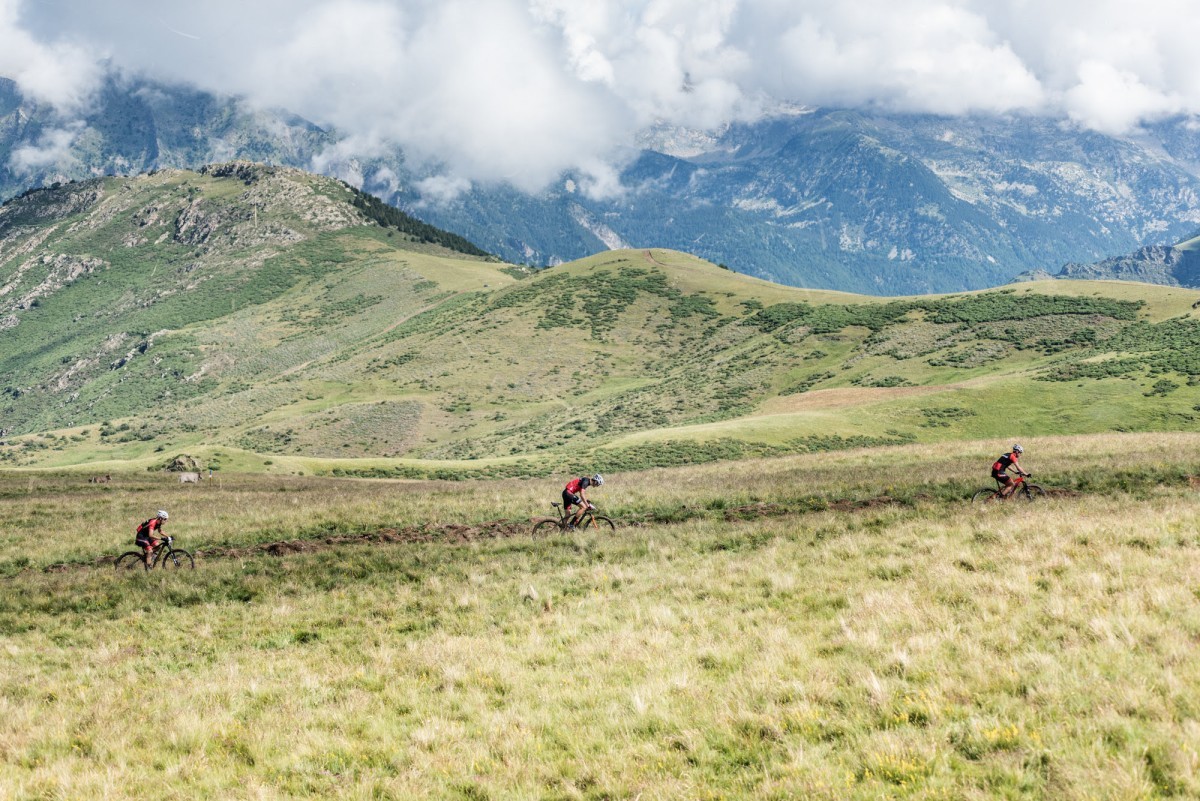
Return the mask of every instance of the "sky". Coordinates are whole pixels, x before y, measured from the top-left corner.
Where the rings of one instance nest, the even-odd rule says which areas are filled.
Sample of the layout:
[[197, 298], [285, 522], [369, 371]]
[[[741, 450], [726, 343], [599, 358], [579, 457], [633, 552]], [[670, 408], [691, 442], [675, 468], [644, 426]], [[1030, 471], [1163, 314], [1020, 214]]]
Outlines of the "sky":
[[427, 189], [452, 194], [475, 182], [507, 181], [533, 191], [571, 169], [591, 192], [603, 193], [616, 183], [614, 166], [647, 126], [661, 123], [706, 129], [757, 118], [786, 104], [872, 108], [953, 115], [1025, 113], [1047, 116], [1108, 134], [1128, 134], [1144, 122], [1168, 116], [1200, 114], [1200, 72], [1194, 60], [1193, 32], [1200, 29], [1200, 3], [1188, 0], [777, 0], [119, 0], [0, 0], [0, 75], [14, 79], [26, 97], [58, 108], [63, 122], [40, 152], [28, 149], [21, 158], [50, 158], [80, 130], [77, 120], [107, 68], [245, 97], [252, 104], [286, 109], [344, 134], [343, 151], [366, 156], [399, 145], [411, 158], [438, 161], [444, 170]]

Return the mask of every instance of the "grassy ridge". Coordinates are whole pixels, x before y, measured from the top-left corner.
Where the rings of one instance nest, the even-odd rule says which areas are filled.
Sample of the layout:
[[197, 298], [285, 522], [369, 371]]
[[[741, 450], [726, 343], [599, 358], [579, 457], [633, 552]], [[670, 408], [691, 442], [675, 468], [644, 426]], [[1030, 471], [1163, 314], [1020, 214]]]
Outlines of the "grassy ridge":
[[[522, 477], [585, 469], [622, 470], [964, 438], [1191, 429], [1200, 408], [1200, 328], [1192, 291], [1114, 283], [1046, 282], [987, 292], [887, 300], [779, 287], [732, 273], [684, 254], [660, 250], [609, 252], [531, 275], [370, 224], [345, 184], [292, 172], [236, 164], [200, 174], [176, 172], [68, 187], [26, 199], [0, 252], [0, 347], [0, 409], [10, 433], [0, 446], [0, 464], [15, 467], [153, 467], [184, 451], [219, 469], [426, 478]], [[37, 299], [4, 318], [6, 299]]]
[[[1200, 633], [1194, 563], [1200, 507], [1185, 477], [1198, 469], [1195, 435], [1131, 435], [1030, 441], [1030, 466], [1053, 487], [1072, 481], [1078, 493], [1041, 504], [972, 509], [954, 494], [981, 481], [995, 443], [859, 451], [614, 476], [596, 496], [608, 510], [647, 521], [613, 536], [356, 546], [290, 556], [208, 559], [190, 575], [112, 575], [109, 569], [9, 573], [0, 600], [0, 783], [18, 797], [375, 798], [1089, 798], [1190, 797], [1198, 793], [1194, 640]], [[170, 503], [175, 533], [188, 547], [418, 522], [470, 524], [537, 513], [559, 482], [418, 483], [226, 476], [222, 483], [182, 488], [142, 479], [103, 487], [9, 473], [0, 478], [0, 520], [6, 565], [21, 550], [36, 568], [70, 553], [94, 556], [122, 547], [142, 509]], [[828, 505], [778, 516], [749, 514], [749, 508], [804, 500], [822, 498]], [[89, 534], [42, 537], [50, 511]], [[834, 507], [836, 501], [877, 498], [881, 491], [906, 503]], [[669, 510], [698, 512], [666, 523]]]

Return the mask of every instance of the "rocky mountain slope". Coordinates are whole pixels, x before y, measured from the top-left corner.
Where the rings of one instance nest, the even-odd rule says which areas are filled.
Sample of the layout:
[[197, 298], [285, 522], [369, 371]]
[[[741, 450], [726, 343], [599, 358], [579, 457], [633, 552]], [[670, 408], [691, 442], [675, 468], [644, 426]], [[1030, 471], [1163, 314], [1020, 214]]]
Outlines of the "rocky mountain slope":
[[[1108, 138], [1036, 119], [956, 119], [871, 115], [841, 111], [813, 111], [730, 128], [706, 137], [666, 131], [647, 139], [647, 149], [621, 174], [625, 194], [611, 199], [589, 199], [567, 182], [533, 199], [478, 189], [447, 207], [432, 207], [426, 212], [433, 223], [458, 231], [508, 259], [546, 261], [575, 257], [602, 247], [605, 239], [590, 221], [602, 221], [605, 231], [626, 243], [672, 247], [694, 253], [737, 270], [783, 283], [882, 294], [968, 290], [1001, 284], [1029, 269], [1057, 270], [1066, 262], [1091, 261], [1143, 245], [1175, 241], [1200, 224], [1200, 182], [1192, 166], [1200, 152], [1183, 122], [1165, 123], [1137, 141]], [[552, 220], [554, 241], [539, 240], [525, 227], [503, 227], [504, 215], [515, 205], [520, 220]], [[401, 191], [391, 198], [402, 205], [417, 202], [416, 194]]]
[[1085, 264], [1066, 264], [1058, 273], [1027, 274], [1021, 278], [1059, 278], [1066, 279], [1134, 281], [1168, 286], [1200, 288], [1200, 236], [1193, 236], [1177, 244], [1144, 247], [1130, 254]]
[[1021, 408], [1020, 432], [1042, 434], [1192, 426], [1200, 399], [1200, 325], [1190, 309], [1198, 293], [1144, 286], [1049, 282], [978, 294], [890, 300], [790, 288], [750, 278], [682, 253], [656, 249], [611, 251], [535, 273], [487, 258], [456, 239], [407, 234], [344, 183], [287, 169], [234, 162], [195, 172], [166, 170], [142, 177], [96, 179], [28, 193], [0, 207], [0, 417], [5, 421], [0, 463], [12, 466], [133, 462], [152, 467], [181, 452], [241, 468], [383, 475], [528, 475], [563, 469], [616, 469], [953, 437], [1012, 436], [1011, 408]]

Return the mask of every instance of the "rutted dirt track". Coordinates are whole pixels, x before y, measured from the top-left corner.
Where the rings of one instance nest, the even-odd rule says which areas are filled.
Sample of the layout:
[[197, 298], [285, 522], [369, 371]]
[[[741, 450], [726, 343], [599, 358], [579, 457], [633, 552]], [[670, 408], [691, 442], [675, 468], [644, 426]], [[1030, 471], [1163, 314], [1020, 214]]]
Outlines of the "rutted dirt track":
[[196, 557], [221, 558], [237, 558], [265, 554], [277, 556], [326, 550], [349, 544], [376, 543], [396, 543], [401, 544], [438, 543], [463, 544], [481, 540], [510, 538], [530, 534], [534, 521], [496, 520], [472, 526], [451, 523], [435, 526], [408, 527], [403, 529], [389, 528], [370, 533], [350, 535], [332, 535], [324, 538], [288, 540], [237, 547], [214, 547], [195, 551]]
[[[336, 534], [319, 538], [282, 540], [243, 546], [218, 546], [189, 549], [197, 559], [234, 559], [261, 556], [280, 556], [324, 551], [355, 544], [465, 544], [477, 541], [524, 537], [531, 537], [533, 524], [551, 518], [534, 518], [526, 521], [498, 520], [471, 525], [452, 523], [380, 529], [373, 532], [357, 534]], [[728, 522], [784, 517], [802, 517], [817, 511], [852, 512], [904, 505], [912, 502], [882, 495], [858, 500], [842, 499], [811, 509], [799, 509], [783, 504], [761, 502], [712, 512]], [[98, 557], [91, 562], [57, 563], [41, 568], [46, 572], [65, 572], [70, 570], [112, 565], [117, 555]], [[648, 525], [670, 525], [670, 522], [637, 520], [619, 523], [618, 528], [638, 528]], [[1053, 497], [1075, 497], [1083, 493], [1070, 490], [1047, 490], [1047, 495]], [[914, 501], [935, 500], [930, 496], [917, 496]]]
[[[219, 546], [188, 549], [197, 559], [233, 559], [264, 555], [275, 556], [323, 551], [347, 545], [372, 543], [407, 544], [435, 543], [463, 544], [481, 540], [509, 538], [530, 534], [534, 524], [544, 518], [536, 518], [528, 521], [497, 520], [474, 525], [450, 524], [416, 526], [399, 529], [387, 528], [360, 534], [332, 535], [323, 538], [282, 540], [243, 546]], [[73, 563], [57, 563], [42, 568], [46, 572], [64, 572], [68, 570], [113, 565], [118, 555], [98, 557], [93, 562]]]

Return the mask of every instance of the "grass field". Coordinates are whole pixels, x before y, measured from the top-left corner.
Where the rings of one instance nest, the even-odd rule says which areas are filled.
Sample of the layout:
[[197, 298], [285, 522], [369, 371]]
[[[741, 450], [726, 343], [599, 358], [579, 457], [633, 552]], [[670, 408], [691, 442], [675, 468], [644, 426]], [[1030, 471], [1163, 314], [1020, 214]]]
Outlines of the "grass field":
[[[1004, 440], [854, 450], [610, 475], [593, 499], [625, 524], [609, 537], [592, 532], [534, 540], [525, 533], [528, 518], [547, 512], [564, 478], [444, 483], [233, 474], [193, 487], [141, 470], [95, 486], [73, 474], [0, 471], [0, 796], [15, 798], [880, 799], [1150, 799], [1200, 796], [1200, 501], [1200, 434], [1135, 434], [1030, 438], [1025, 462], [1053, 495], [1044, 503], [976, 508], [965, 502]], [[160, 506], [171, 510], [170, 532], [200, 556], [194, 574], [116, 574], [102, 561], [131, 545], [133, 525]]]

